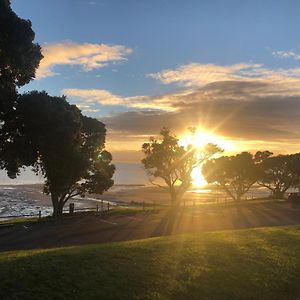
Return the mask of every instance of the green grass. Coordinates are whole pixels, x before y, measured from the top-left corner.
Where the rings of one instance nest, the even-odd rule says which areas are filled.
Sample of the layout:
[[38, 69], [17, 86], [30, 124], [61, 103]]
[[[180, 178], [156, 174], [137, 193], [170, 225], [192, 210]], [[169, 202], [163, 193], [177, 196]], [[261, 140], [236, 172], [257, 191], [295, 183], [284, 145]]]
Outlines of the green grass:
[[41, 250], [6, 252], [0, 253], [0, 299], [106, 299], [262, 299], [297, 299], [300, 295], [300, 226], [291, 226], [221, 232], [158, 238], [127, 242]]
[[38, 219], [40, 218], [37, 217], [20, 217], [16, 218], [12, 218], [4, 220], [0, 220], [0, 226], [3, 225], [15, 224], [20, 223], [35, 223], [45, 219], [45, 218]]
[[[96, 215], [111, 216], [134, 215], [143, 212], [149, 212], [158, 211], [162, 209], [163, 208], [157, 208], [155, 209], [147, 207], [143, 208], [135, 207], [129, 208], [131, 207], [119, 207], [111, 209], [109, 211], [105, 211], [96, 213], [96, 211], [85, 211], [75, 212], [75, 213], [71, 215], [68, 213], [64, 213], [62, 217], [60, 218], [76, 218], [86, 216], [92, 216]], [[3, 225], [3, 226], [10, 225], [20, 224], [35, 223], [51, 221], [56, 221], [50, 216], [46, 216], [41, 218], [35, 217], [25, 217], [9, 218], [5, 220], [0, 220], [0, 226]]]

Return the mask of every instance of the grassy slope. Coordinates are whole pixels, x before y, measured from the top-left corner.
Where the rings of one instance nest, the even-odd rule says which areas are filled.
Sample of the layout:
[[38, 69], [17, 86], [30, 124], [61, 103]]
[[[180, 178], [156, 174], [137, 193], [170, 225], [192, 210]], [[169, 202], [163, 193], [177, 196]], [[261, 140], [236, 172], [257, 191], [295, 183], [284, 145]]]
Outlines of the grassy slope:
[[99, 245], [28, 251], [4, 252], [0, 253], [0, 299], [138, 299], [278, 299], [295, 299], [300, 293], [298, 286], [300, 281], [300, 226], [294, 226], [208, 233], [197, 235], [190, 235]]

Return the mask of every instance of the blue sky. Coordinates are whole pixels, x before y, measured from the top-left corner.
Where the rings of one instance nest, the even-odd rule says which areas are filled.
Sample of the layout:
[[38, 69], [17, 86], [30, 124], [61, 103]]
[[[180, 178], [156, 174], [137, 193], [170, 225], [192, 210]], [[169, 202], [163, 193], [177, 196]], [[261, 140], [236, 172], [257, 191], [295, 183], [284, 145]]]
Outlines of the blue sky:
[[[132, 144], [124, 148], [132, 152], [146, 135], [157, 132], [159, 126], [168, 125], [179, 131], [181, 127], [199, 122], [208, 130], [218, 127], [217, 134], [233, 139], [246, 141], [251, 149], [253, 141], [269, 141], [277, 151], [287, 138], [293, 146], [292, 151], [298, 147], [298, 115], [293, 118], [293, 128], [288, 127], [290, 117], [299, 103], [300, 81], [299, 15], [300, 1], [220, 1], [138, 0], [50, 0], [12, 0], [12, 6], [18, 15], [31, 20], [36, 34], [36, 42], [41, 44], [45, 52], [45, 62], [48, 61], [44, 75], [27, 85], [23, 90], [43, 89], [54, 95], [65, 93], [70, 101], [79, 105], [85, 114], [104, 119], [111, 133], [111, 147], [117, 151], [124, 137]], [[251, 116], [249, 120], [240, 116], [227, 118], [233, 108], [240, 104], [241, 93], [247, 103], [247, 109]], [[106, 54], [111, 58], [99, 60], [97, 55], [103, 54], [103, 47], [96, 48], [101, 44], [107, 45]], [[281, 112], [286, 103], [284, 99], [291, 101], [292, 111]], [[206, 103], [212, 107], [214, 117], [207, 116]], [[219, 107], [227, 103], [229, 111], [220, 111]], [[243, 131], [236, 130], [238, 122], [247, 122], [242, 124]], [[67, 52], [63, 59], [59, 60], [59, 51]], [[191, 124], [178, 122], [184, 118], [189, 119]], [[213, 96], [209, 99], [205, 98], [208, 90]], [[193, 114], [191, 107], [198, 111], [198, 115]], [[116, 46], [121, 48], [112, 56]], [[67, 57], [72, 49], [73, 57]], [[267, 104], [272, 108], [264, 111]], [[222, 118], [228, 120], [220, 125]], [[280, 121], [276, 120], [280, 111]], [[272, 107], [279, 107], [276, 112]], [[212, 105], [211, 99], [217, 102]], [[139, 131], [134, 126], [144, 131]]]
[[[54, 78], [48, 78], [31, 85], [35, 88], [44, 88], [56, 94], [65, 87], [104, 88], [124, 96], [129, 96], [143, 94], [155, 94], [171, 90], [172, 89], [146, 77], [145, 74], [155, 72], [191, 62], [210, 63], [225, 65], [243, 62], [249, 62], [262, 63], [269, 67], [283, 67], [288, 66], [295, 62], [275, 58], [270, 54], [274, 50], [299, 49], [299, 43], [297, 39], [300, 22], [299, 15], [300, 1], [207, 1], [125, 0], [101, 0], [89, 1], [82, 0], [62, 1], [54, 0], [50, 1], [42, 0], [13, 0], [13, 7], [19, 15], [32, 21], [36, 36], [36, 41], [41, 44], [69, 40], [80, 43], [98, 43], [123, 45], [135, 49], [126, 62], [121, 64], [100, 69], [87, 73], [67, 67], [61, 70], [62, 75], [72, 77], [68, 79]], [[101, 78], [94, 77], [97, 73]]]

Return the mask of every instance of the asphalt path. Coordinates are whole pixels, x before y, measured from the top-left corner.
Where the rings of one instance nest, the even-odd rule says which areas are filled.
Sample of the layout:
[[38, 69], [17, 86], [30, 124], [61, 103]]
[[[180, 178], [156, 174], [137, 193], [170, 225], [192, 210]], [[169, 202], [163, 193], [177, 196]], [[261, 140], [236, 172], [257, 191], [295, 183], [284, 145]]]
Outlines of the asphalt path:
[[23, 249], [46, 248], [65, 246], [88, 244], [113, 242], [187, 233], [198, 233], [208, 231], [212, 231], [285, 225], [300, 224], [300, 205], [286, 202], [264, 202], [262, 203], [254, 203], [244, 204], [237, 207], [233, 205], [211, 205], [195, 207], [181, 207], [177, 210], [171, 209], [165, 209], [134, 212], [122, 212], [118, 214], [100, 215], [78, 216], [69, 217], [54, 221], [47, 221], [36, 223], [18, 224], [11, 226], [0, 226], [0, 251]]

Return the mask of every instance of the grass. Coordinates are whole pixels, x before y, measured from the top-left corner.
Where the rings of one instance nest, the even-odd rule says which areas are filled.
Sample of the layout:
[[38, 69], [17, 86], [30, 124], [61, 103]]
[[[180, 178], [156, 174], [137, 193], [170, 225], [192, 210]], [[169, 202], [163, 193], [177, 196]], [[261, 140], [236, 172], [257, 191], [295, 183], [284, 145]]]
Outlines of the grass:
[[[163, 205], [157, 204], [153, 207], [152, 203], [147, 204], [143, 207], [113, 207], [108, 211], [98, 212], [104, 216], [129, 215], [133, 215], [142, 212], [149, 212], [158, 211], [170, 208], [172, 205]], [[54, 221], [50, 216], [45, 216], [41, 218], [35, 217], [23, 217], [11, 218], [4, 220], [0, 220], [0, 225], [13, 225], [19, 223], [25, 224], [28, 223], [36, 223], [46, 221]], [[281, 203], [286, 203], [286, 200], [279, 199], [263, 198], [255, 198], [241, 201], [240, 206], [256, 205], [264, 204]], [[237, 206], [234, 201], [230, 201], [223, 203], [204, 203], [196, 204], [196, 208], [203, 207], [214, 207], [221, 208], [228, 207], [228, 208]], [[96, 211], [92, 210], [90, 211], [78, 211], [71, 215], [65, 212], [62, 218], [72, 218], [82, 216], [92, 216], [96, 214]], [[186, 205], [192, 209], [192, 205]], [[192, 201], [187, 201], [187, 203], [192, 203]]]
[[43, 218], [39, 219], [38, 217], [19, 217], [15, 218], [9, 218], [5, 220], [0, 220], [0, 226], [3, 225], [11, 225], [21, 223], [34, 223], [38, 222], [42, 220], [44, 220], [47, 218]]
[[209, 233], [194, 235], [183, 235], [118, 243], [38, 250], [6, 252], [0, 253], [0, 299], [115, 299], [262, 299], [297, 299], [300, 293], [299, 287], [300, 273], [300, 226], [290, 226]]
[[[112, 216], [133, 215], [143, 212], [149, 212], [158, 211], [163, 208], [157, 207], [156, 209], [149, 207], [142, 208], [136, 207], [115, 207], [107, 211], [100, 212], [96, 213], [96, 211], [81, 211], [75, 212], [71, 215], [65, 212], [61, 218], [75, 218], [79, 217], [88, 216], [100, 215], [108, 217]], [[45, 216], [41, 218], [35, 217], [24, 217], [10, 218], [3, 220], [0, 219], [0, 227], [5, 226], [19, 224], [25, 224], [23, 225], [29, 224], [50, 221], [48, 222], [56, 221], [50, 216]]]

